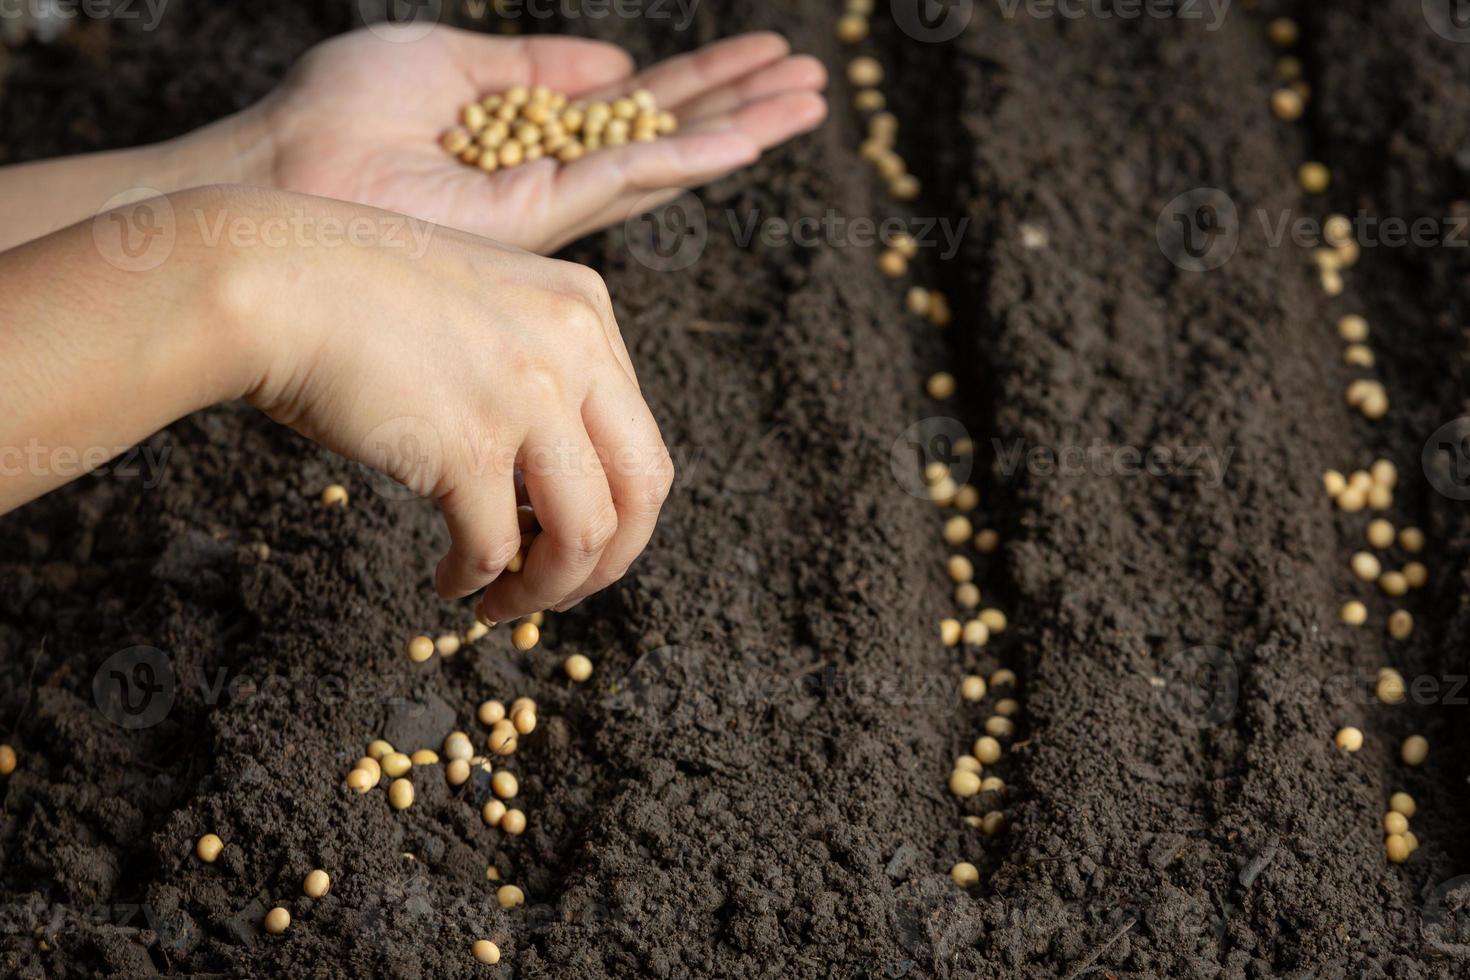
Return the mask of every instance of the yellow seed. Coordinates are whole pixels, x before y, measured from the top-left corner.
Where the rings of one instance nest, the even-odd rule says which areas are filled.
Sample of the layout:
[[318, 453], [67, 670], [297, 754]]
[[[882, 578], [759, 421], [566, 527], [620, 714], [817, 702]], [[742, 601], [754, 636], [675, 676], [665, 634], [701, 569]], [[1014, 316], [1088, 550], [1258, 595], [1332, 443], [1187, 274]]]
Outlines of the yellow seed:
[[580, 158], [585, 153], [585, 149], [582, 144], [575, 142], [568, 142], [556, 151], [558, 160], [564, 163], [570, 163]]
[[1344, 341], [1350, 343], [1365, 343], [1369, 335], [1369, 325], [1364, 317], [1357, 314], [1347, 314], [1338, 319], [1337, 326], [1339, 337]]
[[978, 507], [980, 501], [978, 489], [968, 484], [957, 487], [951, 504], [957, 509], [966, 512], [972, 511]]
[[1346, 625], [1353, 626], [1361, 626], [1367, 621], [1367, 608], [1361, 601], [1351, 600], [1343, 605], [1340, 611], [1340, 621]]
[[1337, 495], [1336, 500], [1337, 505], [1342, 512], [1353, 513], [1363, 510], [1367, 503], [1365, 490], [1350, 486]]
[[855, 86], [863, 88], [879, 86], [883, 80], [884, 74], [882, 66], [876, 59], [869, 56], [860, 56], [851, 60], [848, 65], [848, 79]]
[[1375, 690], [1375, 697], [1383, 704], [1392, 705], [1401, 703], [1405, 697], [1405, 684], [1401, 675], [1397, 671], [1387, 670], [1380, 673], [1376, 681]]
[[868, 21], [866, 17], [854, 14], [846, 14], [838, 18], [836, 25], [836, 37], [844, 44], [857, 44], [866, 38], [868, 33]]
[[459, 636], [455, 634], [441, 634], [434, 642], [435, 649], [442, 656], [453, 656], [459, 652], [461, 645], [461, 641]]
[[1380, 560], [1370, 553], [1361, 551], [1354, 554], [1350, 560], [1350, 566], [1355, 576], [1364, 581], [1372, 581], [1378, 578], [1382, 572]]
[[393, 752], [394, 750], [391, 744], [382, 739], [376, 739], [369, 743], [367, 750], [367, 755], [372, 758], [379, 761], [385, 756]]
[[1000, 778], [995, 776], [989, 776], [981, 780], [981, 793], [989, 793], [1004, 794], [1006, 787], [1004, 781]]
[[477, 717], [481, 724], [491, 726], [506, 718], [507, 712], [504, 704], [496, 700], [488, 700], [481, 703], [477, 711]]
[[1329, 187], [1331, 179], [1331, 174], [1327, 167], [1318, 161], [1310, 161], [1301, 165], [1298, 172], [1298, 178], [1302, 189], [1308, 193], [1322, 193]]
[[1299, 37], [1299, 29], [1294, 20], [1286, 17], [1279, 17], [1268, 22], [1267, 33], [1269, 39], [1274, 45], [1284, 48], [1295, 45]]
[[1010, 719], [1000, 715], [994, 715], [987, 719], [984, 725], [984, 729], [988, 735], [997, 738], [1009, 738], [1013, 736], [1015, 731], [1015, 725]]
[[363, 794], [375, 786], [377, 782], [370, 773], [362, 769], [354, 769], [347, 775], [346, 782], [348, 787]]
[[380, 763], [383, 772], [390, 777], [399, 777], [408, 772], [412, 765], [412, 759], [406, 754], [394, 751], [385, 756]]
[[496, 944], [486, 939], [479, 939], [472, 944], [472, 954], [478, 962], [487, 965], [496, 965], [500, 960], [500, 950]]
[[1358, 406], [1361, 414], [1367, 419], [1377, 419], [1383, 417], [1389, 409], [1389, 403], [1385, 393], [1380, 389], [1369, 393]]
[[1300, 60], [1293, 56], [1284, 56], [1277, 61], [1277, 76], [1284, 81], [1289, 81], [1299, 78], [1302, 73], [1302, 66]]
[[934, 291], [931, 295], [931, 302], [928, 317], [931, 324], [937, 327], [947, 326], [951, 322], [952, 314], [946, 297]]
[[370, 756], [365, 756], [360, 758], [353, 768], [365, 770], [371, 777], [375, 786], [382, 774], [381, 764]]
[[564, 661], [564, 670], [570, 680], [576, 683], [584, 683], [591, 677], [593, 670], [592, 660], [584, 655], [580, 654], [573, 654]]
[[201, 861], [212, 864], [217, 860], [223, 848], [223, 841], [217, 836], [211, 832], [200, 837], [196, 843], [195, 854]]
[[973, 580], [974, 574], [974, 567], [972, 562], [967, 558], [961, 555], [953, 555], [946, 561], [946, 573], [953, 582], [962, 583]]
[[417, 636], [409, 641], [407, 648], [407, 654], [410, 660], [416, 663], [426, 662], [433, 654], [435, 650], [434, 642], [428, 636]]
[[996, 836], [1005, 829], [1006, 821], [1003, 813], [995, 811], [983, 815], [981, 829], [986, 836]]
[[961, 684], [961, 693], [963, 698], [970, 701], [978, 701], [984, 699], [987, 689], [986, 681], [982, 676], [972, 674], [964, 677]]
[[528, 622], [523, 622], [515, 627], [512, 633], [512, 641], [517, 650], [528, 651], [538, 644], [541, 632], [536, 624]]
[[1412, 615], [1407, 610], [1397, 610], [1390, 614], [1387, 623], [1387, 630], [1391, 638], [1398, 640], [1407, 639], [1413, 632], [1414, 623]]
[[1399, 545], [1405, 551], [1411, 553], [1418, 553], [1423, 550], [1425, 538], [1422, 531], [1416, 527], [1405, 527], [1399, 531]]
[[978, 605], [982, 598], [980, 589], [973, 582], [957, 584], [955, 591], [955, 601], [961, 606], [967, 609], [973, 609]]
[[497, 755], [509, 755], [515, 752], [518, 742], [518, 733], [513, 723], [508, 720], [503, 720], [493, 725], [487, 741], [488, 748]]
[[510, 707], [510, 713], [512, 716], [516, 713], [524, 710], [534, 713], [538, 711], [538, 707], [534, 699], [527, 696], [516, 697]]
[[958, 862], [951, 868], [950, 875], [956, 885], [963, 888], [970, 887], [979, 882], [979, 871], [971, 862]]
[[1398, 478], [1397, 466], [1392, 461], [1385, 459], [1378, 459], [1370, 466], [1369, 474], [1374, 483], [1385, 487], [1392, 488], [1396, 485]]
[[1365, 531], [1366, 540], [1373, 548], [1384, 549], [1391, 547], [1395, 538], [1395, 529], [1389, 521], [1380, 518], [1370, 522]]
[[1410, 854], [1418, 850], [1420, 845], [1417, 837], [1412, 831], [1408, 831], [1402, 835], [1406, 842]]
[[886, 278], [897, 278], [903, 276], [907, 270], [908, 262], [897, 250], [887, 249], [880, 254], [878, 262], [879, 270]]
[[937, 372], [929, 377], [926, 383], [926, 390], [930, 397], [940, 401], [952, 396], [955, 392], [957, 386], [954, 376], [946, 372]]
[[428, 749], [421, 749], [416, 751], [409, 757], [413, 765], [424, 766], [436, 764], [439, 762], [439, 756], [435, 751]]
[[1337, 732], [1334, 741], [1338, 748], [1348, 752], [1357, 752], [1362, 746], [1364, 739], [1362, 732], [1354, 727], [1344, 727]]
[[1372, 368], [1376, 362], [1373, 352], [1368, 346], [1361, 344], [1351, 344], [1344, 349], [1343, 358], [1345, 364], [1365, 368]]
[[999, 536], [997, 530], [986, 528], [976, 534], [974, 540], [974, 547], [980, 552], [986, 554], [993, 553], [999, 545]]
[[506, 884], [497, 889], [497, 901], [503, 909], [508, 909], [522, 904], [526, 898], [523, 892], [518, 886]]
[[980, 779], [977, 773], [958, 768], [951, 772], [948, 782], [949, 790], [953, 795], [964, 798], [970, 797], [978, 794], [980, 787]]
[[1401, 835], [1390, 835], [1385, 840], [1385, 851], [1388, 861], [1397, 864], [1402, 864], [1407, 860], [1411, 852], [1405, 837]]
[[486, 873], [486, 879], [490, 881], [497, 881], [501, 880], [501, 876], [497, 866], [492, 864], [487, 866]]
[[1352, 222], [1343, 214], [1332, 214], [1323, 222], [1323, 238], [1329, 245], [1340, 247], [1353, 240], [1353, 229]]
[[457, 126], [447, 130], [441, 135], [441, 145], [450, 153], [458, 155], [472, 144], [472, 136], [465, 128]]
[[328, 875], [324, 870], [316, 869], [308, 873], [304, 880], [303, 891], [309, 898], [320, 898], [328, 892], [331, 883]]
[[1007, 668], [1001, 668], [992, 673], [990, 680], [990, 685], [993, 690], [1004, 686], [1014, 687], [1017, 682], [1017, 676], [1013, 671]]
[[279, 935], [285, 932], [290, 925], [291, 919], [289, 911], [283, 907], [277, 906], [267, 913], [264, 920], [264, 927], [269, 934]]
[[1410, 589], [1406, 577], [1402, 571], [1390, 571], [1384, 573], [1378, 580], [1379, 587], [1385, 594], [1396, 597], [1404, 595]]
[[980, 611], [979, 618], [985, 625], [992, 634], [1000, 634], [1006, 631], [1008, 624], [1007, 618], [1003, 612], [993, 607]]
[[1368, 506], [1377, 511], [1384, 511], [1390, 508], [1393, 502], [1393, 493], [1391, 488], [1376, 484], [1369, 488], [1366, 497], [1366, 502]]
[[1409, 587], [1415, 589], [1422, 588], [1427, 582], [1427, 568], [1422, 562], [1412, 561], [1405, 564], [1402, 570]]
[[999, 761], [1002, 755], [1002, 746], [994, 736], [986, 735], [977, 739], [972, 749], [972, 754], [985, 765], [992, 765]]
[[465, 759], [452, 759], [446, 766], [446, 781], [453, 786], [459, 786], [467, 782], [471, 774], [470, 763]]
[[0, 744], [0, 776], [7, 776], [14, 772], [18, 764], [18, 756], [14, 748], [8, 744]]
[[514, 798], [518, 792], [518, 781], [514, 774], [506, 770], [500, 770], [493, 775], [491, 782], [492, 790], [496, 796], [506, 800]]
[[1382, 825], [1385, 832], [1390, 835], [1401, 835], [1409, 830], [1408, 819], [1402, 813], [1391, 811], [1384, 814]]
[[1273, 92], [1270, 100], [1271, 110], [1280, 120], [1290, 122], [1297, 120], [1303, 115], [1304, 103], [1302, 97], [1295, 91], [1289, 88], [1282, 88]]
[[391, 783], [388, 790], [388, 796], [390, 804], [393, 808], [400, 810], [406, 809], [412, 805], [415, 794], [413, 785], [408, 779], [398, 778]]
[[944, 479], [930, 487], [930, 496], [932, 501], [940, 506], [948, 506], [954, 501], [959, 491], [958, 487], [954, 480], [947, 476]]
[[995, 711], [1000, 715], [1008, 717], [1018, 714], [1020, 710], [1020, 705], [1018, 701], [1012, 698], [1005, 698], [998, 701], [995, 706]]
[[336, 506], [345, 507], [349, 501], [349, 495], [347, 489], [339, 484], [331, 484], [322, 491], [320, 497], [321, 504], [325, 507], [332, 507]]
[[488, 826], [498, 826], [508, 810], [506, 805], [496, 798], [487, 802], [482, 808], [482, 820]]
[[1323, 482], [1324, 488], [1330, 498], [1336, 498], [1347, 488], [1347, 480], [1340, 471], [1329, 469], [1323, 473]]
[[977, 619], [973, 619], [965, 622], [962, 628], [962, 641], [966, 646], [982, 647], [987, 645], [990, 637], [990, 631], [984, 623]]
[[1404, 740], [1401, 747], [1401, 760], [1408, 765], [1417, 767], [1426, 760], [1429, 749], [1427, 739], [1419, 735], [1413, 735]]
[[499, 824], [500, 828], [507, 833], [514, 835], [520, 835], [526, 830], [527, 820], [525, 814], [519, 809], [511, 808], [506, 811]]
[[951, 546], [957, 546], [968, 540], [972, 533], [972, 526], [968, 518], [959, 515], [948, 518], [943, 526], [942, 535], [944, 541]]
[[473, 743], [465, 732], [455, 731], [445, 738], [443, 746], [445, 756], [451, 760], [467, 760], [474, 755]]
[[962, 626], [958, 619], [947, 618], [940, 621], [940, 636], [943, 645], [947, 647], [956, 646], [960, 641], [962, 634]]
[[511, 717], [511, 722], [517, 734], [522, 736], [531, 734], [535, 730], [537, 723], [537, 715], [533, 708], [523, 707], [512, 712]]
[[497, 156], [499, 164], [504, 167], [512, 167], [520, 164], [524, 160], [525, 150], [522, 144], [513, 139], [508, 139], [497, 148]]
[[1396, 792], [1390, 797], [1389, 806], [1391, 811], [1402, 815], [1407, 818], [1411, 818], [1417, 813], [1417, 806], [1415, 801], [1407, 792]]

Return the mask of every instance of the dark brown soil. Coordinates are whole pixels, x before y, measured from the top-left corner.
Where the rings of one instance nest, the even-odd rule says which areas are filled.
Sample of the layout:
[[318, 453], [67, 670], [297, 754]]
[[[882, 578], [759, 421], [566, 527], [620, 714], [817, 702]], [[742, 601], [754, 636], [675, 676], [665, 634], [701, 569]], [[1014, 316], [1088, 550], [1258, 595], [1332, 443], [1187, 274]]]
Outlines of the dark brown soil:
[[[702, 194], [712, 230], [702, 259], [685, 272], [654, 272], [634, 259], [619, 228], [570, 250], [602, 272], [681, 477], [652, 547], [622, 586], [547, 624], [542, 648], [518, 655], [501, 629], [458, 657], [415, 668], [400, 652], [407, 635], [464, 628], [469, 613], [433, 599], [429, 575], [446, 539], [431, 505], [375, 495], [365, 475], [244, 408], [228, 405], [180, 422], [150, 442], [165, 478], [89, 477], [0, 521], [0, 738], [19, 746], [23, 766], [0, 786], [0, 976], [484, 976], [468, 946], [489, 935], [505, 953], [499, 973], [527, 977], [1463, 977], [1470, 951], [1466, 696], [1470, 525], [1464, 505], [1432, 490], [1418, 461], [1426, 438], [1470, 403], [1465, 250], [1369, 247], [1340, 298], [1324, 298], [1302, 247], [1270, 241], [1258, 214], [1459, 215], [1470, 169], [1470, 47], [1434, 35], [1417, 3], [1354, 1], [1297, 10], [1312, 101], [1301, 124], [1278, 124], [1267, 112], [1275, 55], [1263, 35], [1268, 12], [1231, 8], [1217, 31], [1204, 20], [1035, 17], [982, 2], [964, 34], [942, 45], [912, 41], [880, 10], [868, 49], [883, 58], [923, 198], [900, 212], [861, 162], [829, 3], [702, 5], [687, 32], [577, 17], [551, 27], [617, 39], [645, 62], [745, 28], [777, 28], [837, 69], [828, 126]], [[85, 23], [56, 46], [14, 52], [0, 101], [0, 162], [135, 143], [188, 129], [260, 96], [306, 46], [354, 24], [352, 3], [220, 5], [174, 0], [156, 33]], [[983, 513], [1007, 541], [980, 579], [1012, 627], [978, 656], [940, 647], [935, 622], [953, 612], [935, 508], [902, 490], [889, 461], [904, 427], [928, 415], [956, 416], [980, 446]], [[433, 747], [486, 696], [538, 700], [543, 721], [515, 758], [531, 829], [518, 839], [489, 830], [432, 769], [415, 772], [419, 803], [402, 814], [341, 784], [370, 738]], [[917, 277], [944, 285], [958, 314], [947, 332], [915, 322], [863, 247], [739, 245], [730, 216], [818, 217], [840, 215], [969, 218], [962, 250], [948, 263], [924, 253]], [[1353, 582], [1346, 566], [1368, 516], [1336, 514], [1319, 487], [1322, 469], [1363, 467], [1380, 455], [1397, 460], [1403, 477], [1391, 519], [1426, 528], [1430, 587], [1403, 600], [1420, 625], [1407, 644], [1383, 639], [1388, 600]], [[1020, 674], [1024, 716], [1005, 760], [1007, 833], [986, 838], [960, 820], [995, 801], [956, 802], [943, 784], [993, 705], [961, 706], [958, 676], [1007, 664]], [[1193, 188], [1221, 188], [1240, 210], [1238, 250], [1217, 270], [1182, 272], [1162, 254], [1155, 227], [1170, 201]], [[1345, 408], [1337, 315], [1365, 312], [1394, 411], [1372, 424]], [[147, 656], [176, 689], [133, 730], [93, 698]], [[1415, 795], [1421, 849], [1403, 867], [1384, 861], [1379, 818], [1397, 789]], [[1366, 694], [1384, 663], [1440, 686], [1393, 708]], [[1309, 157], [1330, 162], [1337, 179], [1327, 196], [1303, 198], [1292, 174]], [[922, 378], [941, 367], [960, 377], [962, 397], [941, 407], [922, 398]], [[1183, 451], [1161, 474], [1119, 472], [1128, 449]], [[499, 910], [485, 864], [526, 889], [527, 907]], [[1371, 604], [1373, 628], [1342, 628], [1335, 610], [1355, 593]], [[592, 683], [572, 689], [558, 665], [573, 650], [597, 663]], [[314, 494], [344, 477], [355, 493], [348, 511], [322, 511]], [[1431, 739], [1429, 763], [1408, 770], [1396, 747], [1412, 731]], [[193, 839], [212, 830], [227, 842], [218, 865], [193, 860]], [[320, 865], [335, 879], [324, 900], [301, 897], [301, 877]], [[259, 920], [277, 902], [294, 912], [287, 936], [266, 937]], [[1331, 735], [1351, 723], [1369, 739], [1356, 756], [1335, 751]], [[946, 874], [962, 858], [980, 866], [981, 885], [961, 892]]]

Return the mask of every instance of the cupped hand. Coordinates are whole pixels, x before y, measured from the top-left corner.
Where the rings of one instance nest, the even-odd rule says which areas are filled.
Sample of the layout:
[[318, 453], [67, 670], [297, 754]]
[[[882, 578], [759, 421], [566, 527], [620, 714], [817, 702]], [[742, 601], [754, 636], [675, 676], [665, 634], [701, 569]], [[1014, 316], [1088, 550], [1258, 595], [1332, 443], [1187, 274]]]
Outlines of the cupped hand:
[[[544, 254], [756, 160], [762, 152], [818, 125], [825, 117], [825, 69], [815, 58], [791, 55], [786, 41], [774, 33], [745, 34], [663, 62], [637, 74], [628, 53], [609, 43], [562, 37], [502, 38], [439, 26], [417, 40], [411, 29], [380, 26], [327, 41], [308, 53], [263, 108], [275, 148], [272, 179], [282, 189], [366, 204], [458, 228]], [[644, 87], [679, 118], [680, 130], [672, 137], [600, 150], [564, 166], [547, 158], [491, 174], [462, 163], [439, 146], [439, 135], [456, 122], [461, 105], [515, 85], [543, 84], [574, 99], [611, 97]]]
[[[452, 546], [437, 568], [436, 587], [444, 598], [463, 598], [489, 585], [480, 607], [494, 621], [569, 605], [619, 579], [647, 543], [674, 476], [671, 461], [640, 391], [602, 279], [587, 267], [535, 255], [445, 227], [421, 227], [416, 247], [403, 248], [402, 217], [360, 206], [298, 195], [266, 193], [257, 198], [231, 190], [204, 223], [291, 219], [293, 228], [352, 227], [353, 242], [311, 249], [256, 247], [230, 276], [231, 321], [248, 324], [246, 347], [270, 349], [248, 390], [251, 403], [335, 452], [380, 471], [441, 505]], [[539, 530], [523, 539], [521, 503], [531, 505]], [[525, 547], [518, 571], [507, 571]]]

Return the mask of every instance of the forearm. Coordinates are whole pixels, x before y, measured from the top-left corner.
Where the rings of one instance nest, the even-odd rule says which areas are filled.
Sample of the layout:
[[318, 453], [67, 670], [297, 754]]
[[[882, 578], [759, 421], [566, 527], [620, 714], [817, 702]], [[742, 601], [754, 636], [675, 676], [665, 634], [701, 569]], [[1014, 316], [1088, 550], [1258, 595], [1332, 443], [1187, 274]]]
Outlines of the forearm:
[[[228, 247], [201, 241], [191, 221], [173, 221], [176, 231], [166, 257], [154, 268], [127, 267], [108, 246], [109, 223], [98, 229], [90, 219], [0, 254], [0, 431], [0, 512], [7, 511], [94, 468], [183, 415], [218, 401], [243, 395], [252, 382], [253, 363], [242, 351], [238, 331], [220, 302], [232, 258]], [[169, 205], [184, 211], [200, 198], [180, 195]], [[122, 211], [122, 221], [138, 222], [135, 211]]]
[[0, 227], [0, 252], [88, 218], [115, 204], [117, 195], [131, 193], [131, 200], [147, 196], [148, 191], [164, 194], [210, 184], [270, 185], [274, 150], [266, 123], [271, 108], [269, 100], [191, 133], [154, 145], [81, 155], [0, 168], [0, 213], [6, 216]]

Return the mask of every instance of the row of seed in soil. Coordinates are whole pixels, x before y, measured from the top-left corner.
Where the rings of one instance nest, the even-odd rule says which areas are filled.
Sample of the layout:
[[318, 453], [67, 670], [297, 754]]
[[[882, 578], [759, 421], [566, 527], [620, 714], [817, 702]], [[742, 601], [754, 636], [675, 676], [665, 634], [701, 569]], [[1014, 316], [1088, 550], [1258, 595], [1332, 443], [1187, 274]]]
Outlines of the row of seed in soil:
[[[980, 651], [1008, 627], [1004, 611], [985, 604], [978, 569], [997, 551], [1000, 541], [996, 530], [975, 523], [982, 503], [979, 489], [956, 479], [953, 463], [971, 464], [976, 448], [968, 438], [960, 438], [940, 452], [926, 451], [921, 476], [929, 498], [940, 511], [939, 532], [950, 553], [944, 569], [953, 586], [954, 615], [940, 620], [938, 642], [961, 653], [960, 661], [973, 667], [956, 675], [961, 702], [989, 710], [969, 752], [958, 755], [947, 778], [948, 790], [963, 802], [963, 822], [986, 837], [997, 836], [1006, 828], [1006, 816], [1001, 807], [1007, 789], [1005, 781], [994, 771], [1005, 755], [1005, 746], [1014, 736], [1021, 705], [1016, 696], [1017, 675], [1004, 666], [985, 676], [973, 668], [981, 659]], [[853, 106], [864, 118], [865, 137], [858, 148], [860, 158], [871, 165], [897, 201], [913, 201], [921, 192], [921, 185], [897, 150], [899, 120], [890, 110], [882, 87], [886, 71], [872, 56], [858, 55], [848, 62], [846, 76], [854, 90]], [[952, 309], [941, 291], [910, 283], [903, 290], [905, 310], [933, 326], [943, 328], [952, 322]], [[908, 234], [890, 236], [876, 261], [882, 277], [898, 282], [911, 278], [919, 244]], [[869, 36], [872, 0], [847, 0], [835, 26], [838, 40], [857, 46]], [[924, 380], [925, 395], [941, 405], [953, 402], [959, 388], [954, 374], [939, 370]], [[979, 883], [979, 868], [965, 855], [951, 865], [950, 878], [962, 888]]]
[[[1346, 599], [1336, 614], [1341, 624], [1355, 629], [1380, 621], [1391, 652], [1410, 640], [1415, 630], [1414, 616], [1399, 602], [1427, 583], [1428, 569], [1418, 557], [1425, 547], [1425, 536], [1417, 526], [1396, 526], [1391, 517], [1400, 474], [1392, 460], [1380, 458], [1361, 470], [1327, 469], [1323, 476], [1324, 490], [1351, 531], [1361, 533], [1364, 546], [1347, 559], [1351, 578], [1362, 590], [1376, 586], [1376, 594]], [[1372, 374], [1376, 362], [1368, 319], [1350, 312], [1337, 318], [1336, 332], [1343, 345], [1342, 360], [1354, 373], [1345, 390], [1346, 405], [1371, 421], [1384, 418], [1391, 406], [1385, 385]], [[1352, 221], [1343, 214], [1331, 214], [1322, 221], [1322, 242], [1311, 254], [1324, 294], [1335, 299], [1344, 293], [1344, 273], [1357, 265], [1361, 252]], [[1403, 790], [1390, 791], [1381, 824], [1387, 860], [1403, 864], [1420, 846], [1409, 824], [1418, 807], [1412, 796]], [[1270, 99], [1271, 111], [1283, 122], [1294, 122], [1303, 117], [1312, 95], [1300, 59], [1287, 52], [1277, 60], [1279, 86]], [[1406, 679], [1391, 663], [1378, 669], [1374, 697], [1385, 706], [1402, 705], [1406, 696]], [[1319, 196], [1331, 188], [1332, 171], [1321, 161], [1309, 161], [1299, 166], [1297, 178], [1303, 192]], [[1301, 38], [1297, 23], [1283, 16], [1267, 24], [1267, 37], [1277, 48], [1290, 52]], [[1430, 745], [1423, 735], [1413, 734], [1399, 745], [1399, 759], [1408, 767], [1424, 765]], [[1354, 726], [1342, 726], [1333, 737], [1337, 747], [1348, 754], [1359, 751], [1371, 735]]]

